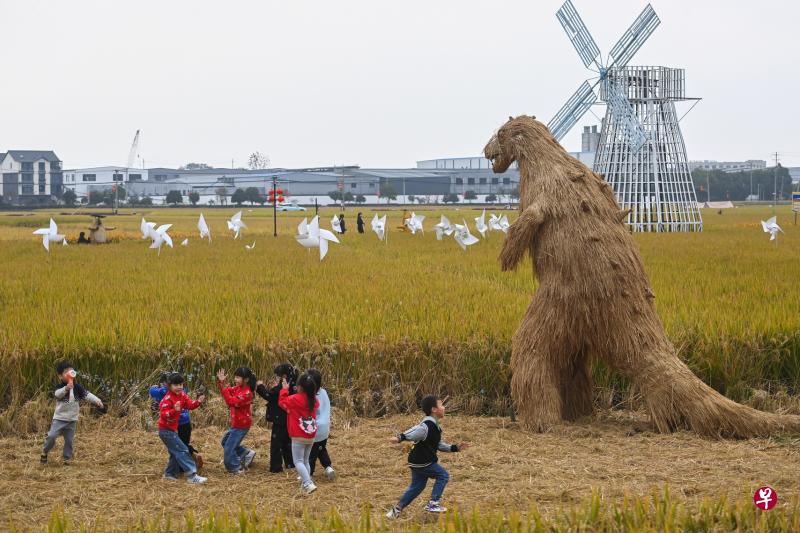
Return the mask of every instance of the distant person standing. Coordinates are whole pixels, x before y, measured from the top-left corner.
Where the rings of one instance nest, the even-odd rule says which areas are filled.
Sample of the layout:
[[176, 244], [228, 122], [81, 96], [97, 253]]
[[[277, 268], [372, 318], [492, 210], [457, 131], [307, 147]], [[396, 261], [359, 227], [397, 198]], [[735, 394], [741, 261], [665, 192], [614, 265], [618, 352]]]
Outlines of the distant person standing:
[[346, 231], [344, 215], [340, 213], [339, 217], [339, 221], [341, 230], [341, 234], [344, 234]]
[[363, 234], [364, 232], [364, 223], [361, 212], [359, 212], [357, 216], [357, 220], [356, 222], [357, 226], [357, 230], [359, 234]]

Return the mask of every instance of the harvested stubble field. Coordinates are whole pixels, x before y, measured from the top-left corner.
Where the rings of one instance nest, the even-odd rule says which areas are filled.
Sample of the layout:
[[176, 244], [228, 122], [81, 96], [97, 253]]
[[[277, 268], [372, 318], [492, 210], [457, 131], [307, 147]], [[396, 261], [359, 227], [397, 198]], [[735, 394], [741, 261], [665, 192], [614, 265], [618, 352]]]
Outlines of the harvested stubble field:
[[[56, 448], [47, 467], [38, 464], [40, 435], [0, 438], [0, 525], [38, 528], [49, 520], [55, 508], [72, 522], [99, 526], [100, 531], [159, 520], [179, 525], [188, 512], [200, 521], [210, 513], [234, 515], [234, 527], [238, 532], [238, 509], [254, 510], [262, 525], [282, 515], [297, 526], [303, 518], [324, 519], [333, 507], [347, 524], [357, 525], [365, 505], [371, 505], [373, 525], [380, 524], [382, 513], [401, 494], [408, 482], [404, 448], [387, 443], [387, 437], [418, 421], [416, 417], [397, 415], [379, 419], [347, 419], [336, 417], [329, 446], [339, 477], [334, 483], [319, 480], [319, 490], [308, 498], [300, 495], [293, 473], [269, 474], [266, 468], [269, 433], [263, 427], [254, 427], [244, 442], [259, 452], [251, 472], [239, 478], [226, 475], [221, 464], [221, 427], [199, 423], [192, 439], [207, 457], [208, 484], [198, 488], [160, 479], [166, 456], [158, 436], [152, 431], [125, 429], [118, 420], [84, 418], [79, 427], [74, 464], [61, 466]], [[591, 420], [557, 427], [545, 434], [524, 434], [505, 418], [453, 416], [445, 420], [446, 436], [450, 441], [469, 440], [474, 447], [460, 454], [443, 454], [442, 461], [452, 476], [444, 498], [448, 506], [466, 511], [478, 507], [483, 515], [520, 513], [525, 519], [540, 513], [543, 519], [574, 529], [566, 516], [591, 506], [592, 489], [596, 489], [603, 509], [611, 504], [669, 490], [673, 501], [694, 512], [705, 505], [711, 521], [719, 520], [718, 530], [736, 530], [720, 501], [739, 502], [742, 512], [751, 512], [753, 490], [769, 482], [782, 500], [772, 517], [786, 531], [800, 523], [796, 496], [800, 488], [797, 440], [708, 441], [686, 433], [663, 435], [636, 431], [636, 416], [603, 411]], [[424, 494], [399, 520], [397, 526], [436, 525], [436, 518], [423, 512]], [[585, 517], [588, 531], [602, 526], [600, 516]], [[668, 520], [659, 527], [657, 521], [641, 523], [659, 529], [667, 528]], [[684, 530], [676, 512], [674, 530]], [[749, 529], [745, 520], [740, 518], [739, 526]], [[651, 504], [645, 503], [644, 512], [652, 512]]]

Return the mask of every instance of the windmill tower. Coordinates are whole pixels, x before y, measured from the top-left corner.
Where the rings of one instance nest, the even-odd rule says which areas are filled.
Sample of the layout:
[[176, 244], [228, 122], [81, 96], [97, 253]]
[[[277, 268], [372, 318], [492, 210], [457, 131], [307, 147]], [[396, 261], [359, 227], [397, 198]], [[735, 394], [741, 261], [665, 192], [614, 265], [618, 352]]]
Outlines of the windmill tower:
[[598, 99], [595, 89], [599, 86], [599, 99], [607, 105], [593, 170], [611, 184], [621, 208], [631, 210], [626, 221], [634, 232], [702, 231], [702, 223], [674, 101], [698, 99], [685, 97], [685, 70], [658, 66], [627, 66], [629, 62], [661, 22], [649, 3], [611, 50], [609, 59], [604, 62], [599, 49], [571, 2], [567, 0], [558, 11], [556, 15], [586, 68], [596, 73], [598, 77], [592, 86], [586, 80], [547, 125], [556, 140], [561, 140]]

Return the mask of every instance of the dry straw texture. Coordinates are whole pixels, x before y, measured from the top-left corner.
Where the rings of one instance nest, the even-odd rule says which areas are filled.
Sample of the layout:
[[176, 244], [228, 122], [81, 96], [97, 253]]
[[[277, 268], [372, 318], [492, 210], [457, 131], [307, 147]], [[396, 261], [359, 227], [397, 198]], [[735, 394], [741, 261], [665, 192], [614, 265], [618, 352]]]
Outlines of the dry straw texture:
[[642, 393], [652, 420], [661, 432], [685, 427], [707, 436], [746, 437], [800, 429], [800, 417], [762, 413], [729, 400], [699, 380], [679, 358], [665, 332], [654, 305], [655, 294], [647, 276], [640, 253], [624, 221], [627, 213], [620, 210], [609, 184], [562, 148], [543, 124], [532, 117], [520, 116], [505, 123], [485, 147], [485, 156], [494, 161], [496, 172], [502, 172], [515, 160], [520, 168], [520, 217], [512, 224], [500, 256], [502, 270], [513, 270], [527, 254], [531, 256], [539, 287], [519, 328], [513, 338], [511, 392], [525, 428], [543, 430], [562, 419], [573, 420], [593, 411], [591, 363], [598, 359], [629, 378]]
[[[79, 424], [73, 465], [63, 466], [59, 462], [60, 442], [51, 454], [49, 466], [38, 465], [41, 436], [0, 438], [0, 530], [12, 520], [19, 526], [37, 528], [47, 523], [52, 511], [59, 508], [73, 522], [117, 528], [168, 517], [177, 525], [186, 513], [193, 512], [197, 523], [212, 511], [218, 516], [230, 511], [236, 521], [239, 507], [254, 508], [262, 524], [281, 515], [296, 525], [304, 516], [323, 520], [333, 506], [347, 524], [358, 524], [364, 505], [371, 505], [371, 522], [379, 525], [382, 512], [398, 498], [409, 482], [405, 449], [388, 443], [386, 438], [418, 421], [420, 416], [396, 416], [380, 419], [351, 419], [336, 411], [329, 449], [340, 478], [334, 483], [319, 479], [319, 490], [309, 498], [301, 496], [294, 474], [270, 474], [266, 471], [269, 431], [255, 426], [244, 441], [258, 453], [253, 469], [241, 478], [224, 475], [219, 442], [224, 429], [208, 425], [206, 410], [225, 410], [217, 402], [195, 413], [194, 444], [206, 455], [209, 483], [199, 488], [160, 479], [167, 455], [155, 432], [127, 428], [125, 419], [96, 418], [86, 415]], [[770, 483], [782, 498], [774, 517], [796, 516], [794, 497], [800, 489], [796, 473], [800, 467], [796, 440], [708, 441], [684, 432], [667, 435], [636, 431], [638, 419], [605, 410], [581, 426], [557, 425], [550, 433], [526, 434], [503, 419], [455, 416], [444, 419], [445, 437], [451, 441], [469, 440], [474, 447], [460, 454], [442, 454], [441, 461], [452, 475], [443, 500], [448, 507], [469, 510], [477, 506], [484, 515], [500, 512], [534, 516], [528, 511], [535, 506], [544, 518], [573, 531], [560, 517], [586, 513], [593, 487], [600, 497], [593, 520], [597, 520], [627, 496], [645, 496], [669, 486], [674, 501], [696, 511], [704, 500], [744, 502], [745, 515], [752, 512], [752, 492], [758, 487]], [[397, 526], [436, 525], [436, 518], [421, 511], [427, 491], [403, 514]], [[725, 504], [715, 503], [706, 509], [708, 523], [734, 524]], [[664, 530], [666, 526], [651, 523], [651, 530]], [[596, 530], [601, 522], [597, 522], [583, 530]], [[714, 529], [698, 526], [695, 531]]]

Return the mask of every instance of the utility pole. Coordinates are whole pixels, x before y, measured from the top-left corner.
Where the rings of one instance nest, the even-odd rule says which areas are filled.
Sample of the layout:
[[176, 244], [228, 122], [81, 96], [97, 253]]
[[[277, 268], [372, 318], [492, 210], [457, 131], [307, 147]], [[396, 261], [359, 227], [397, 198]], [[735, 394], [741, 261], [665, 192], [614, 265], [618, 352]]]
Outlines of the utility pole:
[[277, 176], [273, 175], [272, 178], [273, 200], [273, 219], [274, 233], [274, 237], [277, 237]]
[[706, 186], [707, 192], [707, 203], [711, 202], [710, 201], [710, 172], [712, 171], [708, 170], [706, 174], [707, 180], [707, 188]]
[[778, 200], [777, 193], [777, 181], [778, 159], [778, 152], [775, 152], [774, 181], [774, 190], [773, 197], [774, 195], [773, 208], [773, 214], [775, 214], [776, 206]]

